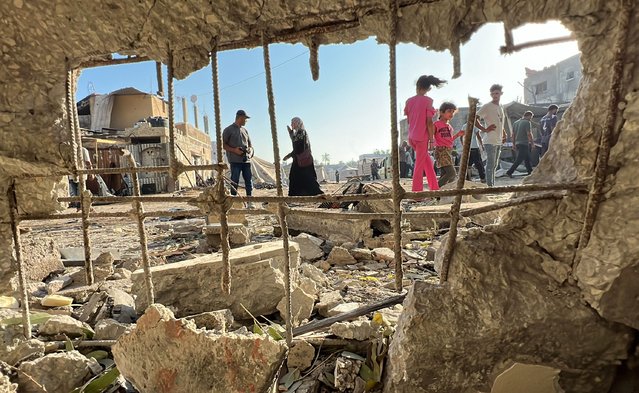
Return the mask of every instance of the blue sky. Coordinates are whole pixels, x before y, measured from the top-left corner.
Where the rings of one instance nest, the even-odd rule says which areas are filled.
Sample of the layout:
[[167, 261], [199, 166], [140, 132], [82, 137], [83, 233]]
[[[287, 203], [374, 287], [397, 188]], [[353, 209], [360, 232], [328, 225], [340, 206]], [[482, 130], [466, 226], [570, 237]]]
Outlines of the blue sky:
[[[332, 163], [347, 161], [374, 150], [390, 148], [390, 110], [388, 80], [388, 46], [377, 44], [373, 37], [353, 44], [321, 46], [319, 53], [320, 77], [317, 82], [312, 80], [308, 59], [308, 49], [302, 45], [274, 44], [270, 48], [279, 141], [281, 156], [291, 150], [286, 127], [294, 115], [302, 118], [309, 133], [315, 159], [328, 152]], [[412, 44], [399, 44], [397, 52], [398, 119], [402, 119], [405, 100], [415, 94], [415, 82], [421, 74], [431, 74], [450, 81], [445, 86], [429, 93], [437, 106], [443, 101], [451, 101], [462, 107], [467, 105], [467, 95], [476, 96], [482, 103], [489, 99], [488, 88], [495, 82], [504, 85], [503, 103], [523, 98], [523, 92], [524, 68], [542, 69], [579, 52], [576, 42], [534, 48], [506, 56], [499, 53], [504, 37], [502, 24], [489, 24], [482, 27], [461, 50], [462, 77], [450, 80], [453, 70], [452, 58], [448, 52], [433, 52]], [[218, 56], [220, 77], [222, 128], [233, 122], [236, 110], [243, 109], [251, 116], [246, 126], [250, 133], [258, 156], [273, 161], [272, 144], [262, 53], [262, 48], [221, 52]], [[82, 98], [94, 91], [102, 94], [130, 86], [146, 92], [155, 92], [157, 88], [154, 62], [102, 67], [84, 70], [79, 78], [77, 97]], [[198, 95], [199, 115], [209, 114], [212, 134], [214, 130], [211, 71], [209, 66], [175, 82], [175, 97]], [[543, 24], [527, 25], [514, 31], [514, 43], [566, 35], [570, 32], [556, 21]], [[181, 104], [176, 100], [176, 120], [183, 121]], [[189, 123], [193, 123], [193, 108], [189, 100]]]

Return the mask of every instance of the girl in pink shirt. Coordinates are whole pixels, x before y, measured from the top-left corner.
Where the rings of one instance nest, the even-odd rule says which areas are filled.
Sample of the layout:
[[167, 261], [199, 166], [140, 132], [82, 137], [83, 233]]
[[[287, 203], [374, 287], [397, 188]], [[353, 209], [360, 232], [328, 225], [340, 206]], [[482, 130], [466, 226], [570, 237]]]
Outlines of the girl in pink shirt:
[[446, 82], [431, 75], [421, 75], [417, 81], [416, 86], [416, 95], [408, 99], [405, 106], [404, 112], [407, 117], [409, 129], [408, 137], [409, 143], [415, 151], [416, 156], [415, 165], [413, 172], [412, 191], [416, 192], [423, 191], [423, 177], [425, 171], [428, 184], [429, 190], [438, 190], [439, 188], [436, 175], [428, 151], [428, 145], [430, 140], [432, 140], [434, 132], [432, 118], [435, 116], [436, 112], [433, 106], [433, 100], [425, 94], [434, 86], [438, 87]]
[[455, 179], [456, 175], [452, 155], [453, 142], [457, 138], [464, 135], [464, 131], [460, 131], [455, 134], [453, 128], [449, 123], [454, 116], [457, 110], [456, 106], [449, 102], [444, 102], [439, 109], [439, 120], [434, 123], [435, 135], [434, 134], [435, 146], [435, 158], [437, 167], [440, 168], [441, 174], [438, 183], [439, 187], [451, 182]]

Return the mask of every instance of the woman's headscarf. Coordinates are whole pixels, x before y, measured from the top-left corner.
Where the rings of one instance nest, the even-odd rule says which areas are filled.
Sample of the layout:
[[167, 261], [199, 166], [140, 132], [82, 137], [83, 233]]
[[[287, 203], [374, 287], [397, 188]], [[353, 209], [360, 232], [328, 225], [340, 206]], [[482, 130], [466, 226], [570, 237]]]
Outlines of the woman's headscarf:
[[305, 130], [305, 128], [302, 120], [298, 117], [294, 117], [293, 119], [292, 117], [291, 123], [292, 129], [297, 130]]

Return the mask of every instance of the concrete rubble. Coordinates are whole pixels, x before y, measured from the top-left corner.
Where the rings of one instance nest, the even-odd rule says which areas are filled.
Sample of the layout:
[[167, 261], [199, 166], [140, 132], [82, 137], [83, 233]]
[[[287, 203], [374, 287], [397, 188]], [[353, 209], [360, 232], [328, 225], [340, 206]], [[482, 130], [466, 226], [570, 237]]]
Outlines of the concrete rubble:
[[204, 328], [208, 330], [217, 330], [223, 332], [230, 331], [234, 324], [234, 317], [230, 310], [224, 309], [225, 310], [220, 310], [205, 312], [189, 316], [185, 318], [194, 322], [198, 328]]
[[24, 362], [19, 367], [19, 380], [20, 392], [31, 393], [41, 393], [42, 389], [38, 384], [45, 388], [49, 392], [69, 392], [83, 383], [91, 374], [92, 367], [97, 363], [94, 359], [90, 359], [81, 354], [77, 350], [63, 353], [53, 353], [32, 361]]
[[287, 351], [286, 345], [271, 338], [250, 333], [244, 334], [228, 333], [220, 335], [210, 331], [198, 330], [194, 323], [185, 320], [175, 319], [172, 312], [163, 306], [154, 304], [148, 308], [131, 333], [122, 336], [112, 349], [115, 361], [120, 371], [141, 393], [172, 392], [263, 392], [267, 390]]
[[[639, 225], [636, 163], [639, 158], [639, 84], [637, 8], [633, 2], [584, 0], [463, 2], [446, 0], [400, 4], [398, 40], [441, 51], [466, 43], [483, 24], [504, 22], [509, 29], [554, 18], [570, 28], [579, 43], [583, 75], [576, 99], [555, 130], [548, 153], [525, 183], [582, 182], [590, 186], [603, 150], [599, 145], [611, 105], [618, 116], [610, 130], [611, 149], [598, 211], [589, 241], [577, 252], [588, 198], [586, 192], [570, 192], [562, 199], [544, 200], [462, 221], [483, 226], [460, 233], [447, 285], [436, 286], [437, 274], [430, 268], [441, 265], [441, 250], [426, 241], [401, 239], [424, 259], [407, 254], [405, 278], [411, 284], [390, 350], [384, 392], [490, 392], [515, 365], [546, 366], [564, 392], [609, 392], [624, 367], [636, 376], [639, 268], [639, 243], [633, 234]], [[67, 67], [77, 68], [85, 61], [113, 53], [138, 54], [167, 64], [172, 49], [177, 79], [208, 65], [212, 36], [223, 42], [258, 45], [265, 25], [278, 41], [280, 32], [341, 23], [358, 23], [347, 30], [314, 35], [316, 44], [349, 43], [375, 36], [380, 44], [389, 43], [387, 4], [357, 0], [341, 11], [331, 2], [266, 2], [258, 7], [253, 2], [223, 3], [218, 8], [205, 1], [179, 2], [132, 1], [78, 4], [69, 0], [32, 2], [16, 0], [0, 2], [0, 13], [6, 21], [0, 27], [1, 72], [0, 122], [3, 144], [0, 161], [0, 295], [14, 295], [16, 287], [13, 240], [9, 220], [8, 190], [14, 186], [21, 214], [39, 215], [62, 210], [58, 197], [67, 195], [67, 177], [73, 162], [64, 96]], [[173, 256], [189, 259], [175, 248], [158, 253], [154, 275], [158, 299], [184, 316], [228, 307], [236, 318], [246, 318], [235, 298], [257, 314], [274, 314], [283, 296], [281, 262], [277, 256], [259, 256], [247, 263], [234, 254], [234, 291], [253, 291], [250, 297], [237, 292], [229, 299], [219, 295], [220, 260], [208, 255], [197, 261], [170, 263]], [[393, 248], [393, 237], [383, 231], [384, 221], [372, 228], [369, 220], [332, 217], [313, 218], [293, 212], [289, 217], [289, 227], [326, 239], [316, 263], [323, 269], [328, 285], [313, 277], [318, 273], [301, 268], [320, 290], [317, 311], [323, 316], [340, 304], [368, 302], [390, 292], [384, 287], [392, 283], [391, 272], [381, 265], [356, 258], [343, 243], [357, 244], [357, 248]], [[91, 361], [76, 351], [39, 356], [39, 344], [23, 347], [38, 358], [20, 363], [19, 368], [53, 391], [68, 392], [91, 376]], [[159, 339], [138, 352], [129, 350], [126, 337], [138, 337], [133, 330], [119, 342], [122, 368], [150, 391], [167, 391], [197, 366], [211, 366], [209, 360], [189, 364], [175, 373], [171, 362], [146, 379], [137, 372], [145, 365], [168, 359], [149, 350]], [[26, 232], [22, 242], [28, 275], [31, 302], [46, 295], [46, 276], [63, 268], [54, 245], [43, 237], [37, 245]], [[166, 343], [186, 341], [199, 354], [225, 356], [201, 344], [213, 342], [208, 334], [163, 313], [155, 319], [165, 330], [138, 324], [138, 335], [157, 334]], [[71, 296], [76, 303], [92, 303], [78, 312], [92, 324], [115, 315], [106, 297], [92, 295], [105, 289], [98, 285], [84, 287], [76, 280], [66, 289], [52, 283], [50, 291]], [[331, 389], [358, 389], [357, 360], [342, 356], [312, 377]], [[227, 367], [210, 368], [191, 378], [216, 376], [216, 382], [256, 377], [255, 369], [241, 369], [253, 353]], [[614, 65], [619, 21], [627, 14], [630, 18], [624, 65], [618, 73]], [[23, 376], [2, 370], [0, 386], [12, 392], [16, 380], [23, 391], [40, 391]], [[260, 362], [262, 382], [273, 376], [283, 345], [261, 337], [276, 349], [278, 356]], [[324, 259], [334, 245], [349, 251], [356, 263], [332, 265]], [[140, 271], [131, 275], [138, 313], [148, 307]], [[2, 327], [2, 347], [14, 347], [17, 329], [15, 325]], [[193, 237], [189, 224], [173, 226], [173, 241]], [[265, 276], [266, 288], [254, 288], [242, 281], [242, 276]], [[432, 220], [410, 221], [410, 231], [432, 230]], [[619, 76], [619, 102], [609, 102], [613, 77]], [[260, 339], [237, 334], [231, 342], [252, 345]], [[99, 278], [110, 284], [127, 280], [125, 271], [118, 272], [120, 280], [107, 280], [111, 264]], [[388, 208], [388, 201], [362, 204], [372, 210]], [[427, 210], [446, 212], [449, 207], [442, 205]], [[69, 312], [69, 308], [45, 309], [49, 312]], [[186, 363], [185, 355], [174, 349], [176, 357]], [[131, 230], [118, 227], [117, 237]], [[136, 262], [120, 268], [132, 270]], [[635, 8], [621, 9], [627, 3]]]
[[[174, 309], [177, 316], [181, 317], [203, 312], [229, 308], [236, 318], [251, 318], [244, 308], [254, 315], [263, 315], [277, 312], [277, 305], [284, 296], [284, 254], [281, 240], [260, 244], [231, 249], [230, 260], [233, 280], [230, 296], [223, 293], [219, 279], [222, 273], [222, 260], [221, 255], [204, 256], [181, 262], [151, 268], [155, 291], [156, 301]], [[145, 291], [143, 270], [136, 270], [132, 276], [133, 285], [132, 292], [136, 297], [136, 309], [143, 310], [148, 306]], [[299, 249], [296, 243], [291, 243], [289, 248], [292, 267], [296, 269], [299, 263]], [[260, 277], [259, 281], [253, 278]]]

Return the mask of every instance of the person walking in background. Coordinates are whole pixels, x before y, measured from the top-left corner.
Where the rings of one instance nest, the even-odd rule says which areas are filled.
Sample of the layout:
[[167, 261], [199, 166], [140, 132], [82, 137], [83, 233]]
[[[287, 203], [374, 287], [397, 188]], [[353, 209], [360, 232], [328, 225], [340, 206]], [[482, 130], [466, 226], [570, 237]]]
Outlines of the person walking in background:
[[379, 166], [375, 159], [372, 159], [372, 161], [370, 165], [371, 173], [371, 180], [380, 180], [379, 171]]
[[[486, 162], [486, 182], [489, 187], [494, 186], [495, 180], [495, 171], [498, 165], [501, 148], [506, 139], [506, 134], [504, 126], [504, 122], [505, 116], [504, 111], [500, 103], [500, 99], [503, 93], [502, 86], [498, 84], [493, 84], [490, 89], [491, 101], [482, 106], [478, 112], [475, 121], [475, 125], [484, 133], [481, 136], [487, 157]], [[480, 118], [485, 121], [486, 127], [480, 122]]]
[[[480, 130], [473, 123], [473, 129], [471, 135], [471, 140], [469, 160], [467, 174], [467, 179], [471, 181], [471, 172], [470, 167], [473, 165], [478, 172], [481, 182], [484, 183], [486, 182], [486, 178], [483, 164], [481, 156], [481, 152], [484, 148], [481, 138], [480, 134]], [[468, 123], [464, 123], [461, 130], [466, 130]]]
[[[227, 154], [227, 159], [230, 165], [232, 186], [231, 189], [231, 195], [237, 195], [237, 190], [241, 173], [245, 184], [246, 196], [252, 196], [252, 183], [251, 160], [253, 149], [249, 134], [245, 126], [246, 122], [249, 117], [244, 110], [237, 110], [234, 123], [225, 128], [223, 132], [223, 147]], [[252, 207], [249, 203], [249, 208]]]
[[558, 121], [556, 114], [558, 110], [558, 105], [553, 104], [548, 107], [547, 114], [542, 117], [540, 121], [541, 135], [541, 149], [540, 156], [543, 156], [547, 152], [552, 133]]
[[335, 174], [336, 183], [339, 183], [340, 175], [338, 169], [337, 171], [336, 169]]
[[408, 170], [407, 165], [407, 151], [408, 145], [407, 141], [403, 140], [399, 148], [400, 173], [400, 178], [404, 178], [407, 177]]
[[317, 176], [314, 165], [310, 143], [303, 121], [298, 117], [294, 117], [287, 129], [293, 145], [293, 150], [282, 159], [286, 160], [292, 157], [293, 161], [290, 169], [289, 178], [289, 196], [306, 196], [324, 194], [317, 181]]
[[434, 123], [435, 132], [434, 136], [435, 146], [435, 159], [437, 167], [440, 169], [441, 175], [438, 181], [439, 188], [455, 179], [456, 173], [452, 156], [454, 140], [464, 135], [464, 131], [460, 131], [455, 134], [453, 128], [449, 123], [454, 116], [457, 110], [456, 106], [449, 102], [444, 102], [439, 109], [439, 120]]
[[517, 120], [513, 125], [513, 142], [514, 149], [517, 155], [515, 161], [506, 174], [512, 178], [512, 174], [523, 161], [525, 164], [528, 175], [530, 175], [532, 171], [532, 167], [530, 159], [530, 149], [534, 148], [532, 132], [532, 127], [531, 120], [534, 114], [530, 111], [526, 111], [521, 119]]
[[435, 116], [436, 112], [433, 106], [433, 100], [425, 94], [432, 88], [432, 86], [438, 87], [446, 82], [431, 75], [421, 75], [416, 82], [416, 95], [408, 99], [405, 104], [404, 113], [407, 117], [409, 129], [409, 144], [415, 150], [416, 156], [413, 174], [412, 191], [416, 192], [423, 191], [423, 177], [425, 172], [430, 191], [439, 189], [433, 165], [428, 152], [429, 143], [432, 139], [434, 135], [434, 131], [432, 118]]

